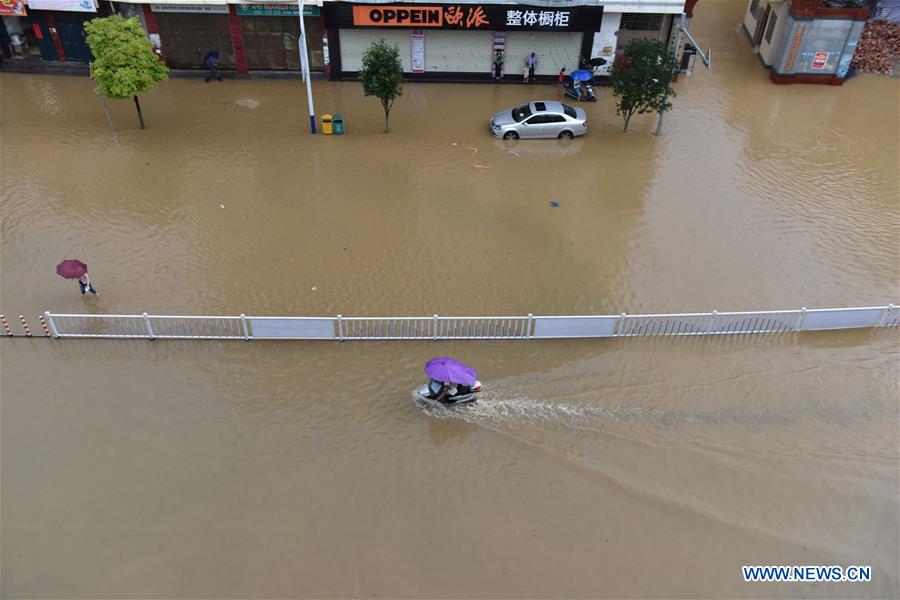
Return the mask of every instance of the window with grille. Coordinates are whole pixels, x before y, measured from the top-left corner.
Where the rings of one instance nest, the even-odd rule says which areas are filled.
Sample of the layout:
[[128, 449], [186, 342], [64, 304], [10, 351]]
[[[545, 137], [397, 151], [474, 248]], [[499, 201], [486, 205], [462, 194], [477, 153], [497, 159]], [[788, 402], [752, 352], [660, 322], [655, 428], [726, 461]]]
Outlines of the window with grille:
[[749, 8], [749, 13], [755, 18], [757, 18], [757, 13], [759, 4], [759, 0], [752, 0], [752, 1]]
[[662, 29], [664, 14], [640, 13], [623, 13], [621, 19], [620, 29], [631, 31], [659, 31]]

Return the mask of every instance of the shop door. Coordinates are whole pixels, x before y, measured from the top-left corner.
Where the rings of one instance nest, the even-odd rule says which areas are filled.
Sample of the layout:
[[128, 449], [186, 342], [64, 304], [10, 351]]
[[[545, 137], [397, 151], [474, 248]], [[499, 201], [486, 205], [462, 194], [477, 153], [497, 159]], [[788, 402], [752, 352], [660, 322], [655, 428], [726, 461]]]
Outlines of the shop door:
[[279, 16], [241, 16], [240, 21], [248, 69], [255, 70], [299, 70], [300, 66], [299, 61], [298, 40], [299, 32], [299, 20], [295, 18]]
[[[298, 42], [300, 33], [299, 18], [292, 16], [242, 16], [240, 20], [248, 69], [269, 70], [300, 70], [300, 61]], [[324, 65], [322, 46], [322, 34], [321, 17], [306, 17], [304, 22], [307, 35], [307, 44], [311, 70], [321, 70]]]
[[97, 16], [93, 14], [60, 11], [55, 14], [57, 29], [68, 61], [90, 62], [94, 58], [86, 41], [86, 33], [84, 29], [84, 22]]
[[228, 14], [161, 13], [155, 13], [161, 41], [168, 66], [175, 68], [202, 69], [204, 56], [211, 51], [220, 51], [220, 68], [234, 68], [235, 63]]
[[[304, 17], [304, 25], [306, 30], [307, 40], [307, 46], [309, 57], [311, 70], [324, 70], [323, 38], [324, 33], [322, 17]], [[299, 20], [294, 19], [295, 23]], [[299, 22], [298, 24], [298, 33], [299, 31]]]
[[341, 67], [344, 72], [358, 72], [362, 67], [362, 56], [371, 44], [382, 39], [389, 44], [398, 46], [402, 65], [404, 72], [411, 72], [411, 30], [407, 29], [399, 30], [361, 28], [357, 29], [340, 29], [340, 38]]
[[506, 73], [520, 73], [524, 71], [527, 57], [534, 51], [538, 58], [538, 64], [535, 75], [557, 75], [561, 68], [565, 67], [568, 73], [579, 68], [579, 61], [583, 36], [583, 32], [542, 32], [514, 31], [507, 34], [505, 61]]
[[28, 18], [28, 28], [32, 31], [28, 32], [27, 39], [31, 47], [36, 43], [40, 51], [40, 55], [43, 60], [58, 61], [59, 59], [58, 55], [52, 40], [50, 32], [43, 14], [37, 11], [30, 11]]
[[494, 31], [475, 31], [425, 30], [425, 72], [467, 73], [491, 73], [493, 68], [493, 49]]

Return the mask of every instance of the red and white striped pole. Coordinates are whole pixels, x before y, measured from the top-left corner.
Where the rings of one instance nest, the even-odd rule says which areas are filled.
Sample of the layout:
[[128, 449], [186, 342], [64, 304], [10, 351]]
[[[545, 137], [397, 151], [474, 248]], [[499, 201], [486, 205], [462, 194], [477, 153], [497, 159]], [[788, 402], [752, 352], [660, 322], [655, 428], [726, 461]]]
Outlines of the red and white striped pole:
[[21, 322], [25, 332], [26, 337], [30, 337], [33, 335], [32, 334], [25, 318], [24, 315], [19, 315], [19, 318]]
[[0, 314], [0, 322], [2, 322], [3, 327], [7, 336], [13, 336], [13, 334], [6, 318], [5, 315]]
[[44, 334], [46, 337], [50, 337], [50, 331], [43, 315], [39, 315], [38, 318], [41, 324]]

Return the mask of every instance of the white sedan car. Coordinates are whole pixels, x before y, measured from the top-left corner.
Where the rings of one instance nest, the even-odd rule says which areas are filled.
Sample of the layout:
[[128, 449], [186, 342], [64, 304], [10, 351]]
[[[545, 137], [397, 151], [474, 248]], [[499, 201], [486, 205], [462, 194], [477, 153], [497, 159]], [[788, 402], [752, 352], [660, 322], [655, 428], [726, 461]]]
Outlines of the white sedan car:
[[576, 136], [584, 135], [587, 131], [586, 114], [583, 109], [567, 105], [557, 101], [533, 101], [522, 106], [497, 112], [490, 121], [490, 128], [492, 136], [508, 140], [535, 138], [547, 138], [570, 139]]

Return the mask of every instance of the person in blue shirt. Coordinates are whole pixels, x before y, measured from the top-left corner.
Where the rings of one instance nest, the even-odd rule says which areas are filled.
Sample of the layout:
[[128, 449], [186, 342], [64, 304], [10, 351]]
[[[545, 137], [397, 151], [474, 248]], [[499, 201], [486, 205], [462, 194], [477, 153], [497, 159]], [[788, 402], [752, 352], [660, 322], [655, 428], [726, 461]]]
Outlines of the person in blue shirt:
[[221, 82], [222, 80], [217, 68], [219, 63], [219, 59], [220, 53], [217, 51], [211, 51], [205, 56], [203, 61], [204, 67], [208, 69], [209, 73], [204, 82], [208, 84], [210, 80], [214, 78]]

